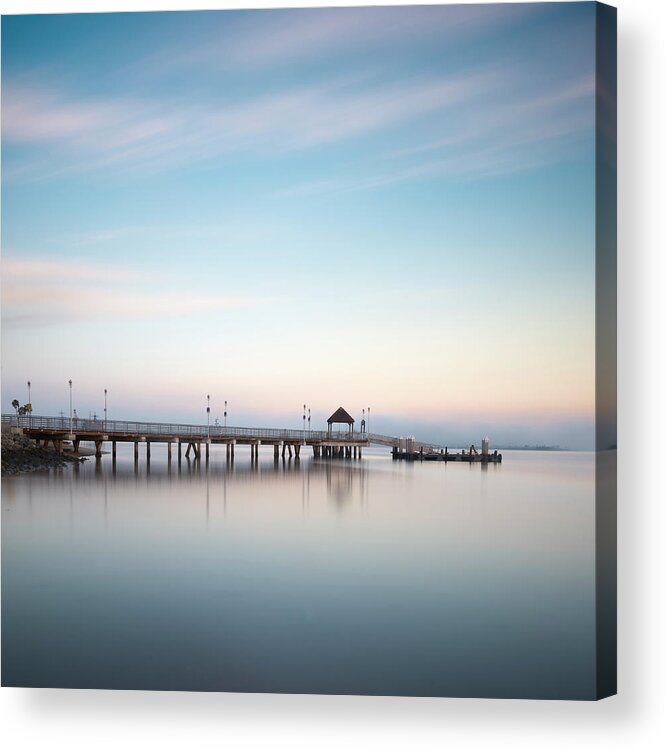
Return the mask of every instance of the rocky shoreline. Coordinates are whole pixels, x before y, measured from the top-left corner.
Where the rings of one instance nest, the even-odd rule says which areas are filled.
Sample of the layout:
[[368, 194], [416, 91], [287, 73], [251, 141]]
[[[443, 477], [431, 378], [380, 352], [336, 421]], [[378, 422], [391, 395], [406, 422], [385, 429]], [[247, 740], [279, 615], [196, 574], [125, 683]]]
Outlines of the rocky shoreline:
[[40, 447], [36, 446], [34, 442], [20, 433], [14, 434], [3, 425], [1, 447], [1, 476], [6, 476], [65, 467], [72, 463], [77, 463], [84, 459], [71, 455], [59, 453], [54, 448]]

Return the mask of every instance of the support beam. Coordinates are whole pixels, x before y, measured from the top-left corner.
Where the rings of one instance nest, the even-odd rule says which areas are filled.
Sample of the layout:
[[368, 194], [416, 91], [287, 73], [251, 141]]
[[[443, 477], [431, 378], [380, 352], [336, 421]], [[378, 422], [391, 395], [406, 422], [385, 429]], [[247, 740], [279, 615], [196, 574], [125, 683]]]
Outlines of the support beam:
[[139, 454], [138, 447], [138, 442], [134, 440], [134, 463], [138, 463]]
[[112, 442], [112, 461], [114, 462], [116, 461], [117, 453], [117, 443], [114, 439]]
[[96, 440], [95, 443], [95, 458], [99, 459], [100, 458], [102, 457], [102, 441], [100, 440]]
[[151, 445], [150, 441], [146, 441], [146, 457], [148, 462], [150, 461], [151, 455]]
[[167, 458], [169, 466], [171, 464], [172, 456], [172, 446], [171, 441], [167, 441]]
[[179, 439], [178, 444], [178, 459], [179, 463], [181, 462], [182, 458], [182, 444]]

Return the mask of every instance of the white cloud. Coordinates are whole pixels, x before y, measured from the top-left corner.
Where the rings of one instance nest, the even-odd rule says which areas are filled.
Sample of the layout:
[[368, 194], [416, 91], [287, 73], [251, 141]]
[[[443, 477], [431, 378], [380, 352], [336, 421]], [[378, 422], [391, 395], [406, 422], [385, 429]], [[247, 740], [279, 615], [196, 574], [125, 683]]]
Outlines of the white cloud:
[[366, 190], [410, 181], [446, 177], [469, 179], [515, 173], [537, 168], [568, 158], [576, 152], [580, 136], [593, 134], [595, 123], [595, 82], [592, 77], [584, 76], [551, 91], [530, 92], [508, 100], [501, 96], [491, 96], [477, 104], [473, 110], [459, 110], [447, 119], [447, 136], [431, 140], [418, 139], [417, 143], [384, 153], [364, 164], [363, 173], [330, 176], [285, 188], [277, 192], [284, 198], [344, 191]]
[[175, 67], [205, 64], [216, 67], [272, 68], [295, 62], [311, 61], [356, 51], [366, 51], [379, 44], [418, 43], [436, 39], [439, 44], [467, 40], [493, 29], [510, 24], [535, 12], [529, 6], [485, 4], [475, 5], [291, 9], [287, 12], [266, 13], [261, 15], [249, 14], [239, 23], [230, 29], [225, 26], [214, 30], [196, 49], [177, 47], [164, 50], [143, 63], [143, 67], [158, 68], [164, 65]]
[[185, 163], [201, 161], [240, 149], [256, 149], [269, 153], [315, 147], [390, 128], [483, 95], [497, 82], [498, 73], [474, 73], [365, 87], [344, 78], [324, 85], [304, 87], [233, 101], [206, 104], [167, 102], [149, 104], [143, 101], [119, 100], [87, 102], [30, 87], [6, 86], [3, 98], [3, 136], [7, 144], [31, 144], [39, 147], [31, 168], [24, 163], [11, 164], [4, 177], [48, 178], [69, 172], [118, 167], [165, 169]]
[[39, 284], [57, 282], [62, 280], [94, 282], [102, 280], [120, 282], [134, 281], [142, 278], [142, 274], [134, 270], [83, 261], [55, 261], [47, 259], [26, 259], [4, 258], [1, 264], [3, 283], [14, 284]]
[[235, 308], [269, 304], [274, 300], [270, 297], [247, 293], [224, 295], [184, 291], [164, 291], [155, 287], [148, 275], [108, 264], [62, 260], [28, 259], [2, 259], [2, 310], [4, 324], [25, 325], [72, 320], [141, 318], [209, 314]]

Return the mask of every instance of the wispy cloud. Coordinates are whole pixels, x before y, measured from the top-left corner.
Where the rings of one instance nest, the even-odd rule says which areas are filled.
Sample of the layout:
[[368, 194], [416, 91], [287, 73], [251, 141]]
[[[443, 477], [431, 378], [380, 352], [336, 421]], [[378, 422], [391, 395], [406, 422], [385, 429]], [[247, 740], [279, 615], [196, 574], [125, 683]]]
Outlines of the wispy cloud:
[[68, 97], [63, 93], [44, 89], [41, 84], [15, 86], [10, 83], [4, 88], [3, 95], [2, 130], [4, 139], [16, 143], [57, 143], [71, 145], [77, 144], [82, 148], [98, 148], [103, 142], [111, 150], [153, 140], [170, 131], [177, 125], [179, 119], [159, 108], [133, 99], [86, 100]]
[[[330, 174], [340, 166], [338, 160], [311, 160], [319, 172], [308, 182], [277, 189], [284, 196], [342, 190], [362, 190], [439, 175], [470, 178], [534, 168], [563, 156], [572, 137], [593, 129], [593, 81], [588, 75], [551, 91], [540, 77], [526, 75], [524, 67], [504, 59], [503, 64], [424, 77], [407, 68], [391, 78], [385, 70], [370, 75], [363, 65], [351, 75], [325, 73], [315, 82], [306, 74], [297, 85], [293, 76], [259, 78], [245, 88], [221, 85], [214, 90], [153, 86], [148, 97], [138, 95], [139, 89], [128, 85], [125, 96], [95, 96], [24, 77], [6, 82], [3, 91], [2, 136], [8, 147], [2, 176], [6, 181], [51, 180], [67, 175], [89, 173], [145, 176], [192, 165], [214, 165], [224, 169], [223, 159], [236, 155], [258, 162], [365, 138], [365, 165], [356, 160], [347, 173]], [[249, 66], [264, 68], [334, 53], [342, 60], [348, 47], [366, 52], [381, 42], [383, 66], [391, 65], [385, 51], [395, 43], [417, 46], [430, 37], [439, 44], [464, 45], [473, 36], [512, 25], [536, 11], [522, 5], [456, 5], [438, 7], [325, 9], [243, 14], [235, 24], [215, 22], [192, 51], [167, 46], [142, 63], [158, 77], [166, 66], [185, 70], [193, 62], [198, 70], [218, 62], [240, 72]], [[393, 150], [381, 153], [382, 136], [398, 134]]]
[[264, 13], [259, 17], [251, 13], [231, 30], [225, 27], [215, 30], [195, 49], [176, 46], [159, 52], [150, 60], [142, 62], [142, 68], [179, 67], [204, 64], [218, 68], [235, 67], [266, 68], [313, 61], [360, 51], [364, 53], [378, 45], [399, 43], [413, 45], [436, 39], [438, 43], [469, 43], [472, 38], [513, 23], [534, 12], [529, 6], [487, 4], [438, 6], [291, 9], [287, 12]]
[[59, 283], [63, 280], [78, 282], [98, 282], [103, 279], [107, 282], [129, 282], [143, 279], [144, 275], [134, 270], [83, 261], [77, 262], [68, 261], [64, 262], [47, 259], [26, 259], [4, 258], [0, 266], [2, 273], [3, 283], [20, 285], [49, 284]]
[[595, 83], [592, 77], [584, 76], [550, 91], [524, 93], [507, 101], [503, 97], [491, 96], [486, 101], [476, 102], [474, 109], [462, 109], [447, 119], [447, 133], [445, 137], [427, 140], [419, 139], [415, 144], [380, 154], [366, 163], [363, 173], [324, 178], [294, 185], [280, 190], [279, 195], [291, 197], [325, 193], [374, 189], [409, 181], [446, 177], [467, 179], [497, 176], [527, 171], [563, 160], [575, 153], [579, 136], [594, 133], [595, 117], [594, 99]]
[[33, 87], [6, 86], [3, 98], [3, 137], [7, 143], [39, 147], [32, 165], [18, 162], [5, 176], [30, 175], [34, 177], [55, 176], [64, 172], [119, 167], [153, 167], [160, 170], [186, 163], [196, 162], [241, 149], [255, 148], [271, 153], [310, 148], [380, 131], [441, 111], [487, 92], [497, 80], [497, 72], [472, 73], [360, 88], [344, 79], [322, 85], [283, 90], [276, 93], [220, 103], [166, 102], [150, 104], [142, 101], [120, 100], [89, 102]]
[[30, 325], [71, 320], [147, 318], [168, 316], [173, 317], [221, 312], [229, 309], [269, 304], [274, 298], [248, 293], [224, 295], [191, 292], [165, 291], [155, 288], [148, 274], [100, 263], [37, 259], [28, 260], [2, 259], [2, 302], [3, 322], [7, 325]]
[[292, 149], [308, 147], [342, 140], [358, 135], [390, 128], [433, 112], [442, 111], [462, 101], [472, 99], [491, 89], [497, 78], [496, 73], [470, 73], [434, 79], [418, 80], [360, 90], [340, 90], [335, 87], [314, 87], [295, 92], [288, 92], [248, 102], [219, 113], [213, 120], [223, 133], [229, 133], [239, 137], [268, 137], [273, 144]]
[[457, 147], [493, 136], [499, 144], [511, 144], [552, 140], [585, 130], [591, 130], [594, 126], [594, 103], [595, 81], [592, 76], [585, 75], [551, 91], [541, 91], [515, 96], [509, 101], [498, 99], [479, 103], [479, 107], [473, 114], [450, 126], [447, 137], [430, 140], [383, 154], [383, 158], [402, 158]]

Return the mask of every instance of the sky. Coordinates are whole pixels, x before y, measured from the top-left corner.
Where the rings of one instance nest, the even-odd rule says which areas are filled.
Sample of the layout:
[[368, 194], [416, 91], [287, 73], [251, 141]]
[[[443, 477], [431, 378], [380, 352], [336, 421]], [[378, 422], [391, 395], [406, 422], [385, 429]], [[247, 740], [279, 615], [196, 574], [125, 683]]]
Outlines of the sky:
[[594, 446], [594, 73], [594, 3], [4, 16], [2, 25], [2, 412], [10, 412], [13, 397], [26, 402], [28, 379], [35, 414], [69, 413], [69, 378], [79, 416], [103, 412], [103, 390], [108, 389], [108, 418], [204, 422], [208, 393], [213, 417], [221, 418], [227, 399], [230, 424], [300, 427], [305, 403], [317, 429], [340, 404], [360, 421], [363, 408], [371, 407], [371, 430], [464, 446], [488, 433], [494, 443], [541, 443], [584, 449]]

